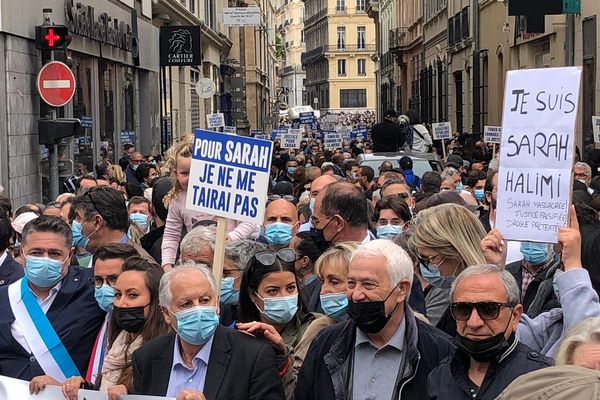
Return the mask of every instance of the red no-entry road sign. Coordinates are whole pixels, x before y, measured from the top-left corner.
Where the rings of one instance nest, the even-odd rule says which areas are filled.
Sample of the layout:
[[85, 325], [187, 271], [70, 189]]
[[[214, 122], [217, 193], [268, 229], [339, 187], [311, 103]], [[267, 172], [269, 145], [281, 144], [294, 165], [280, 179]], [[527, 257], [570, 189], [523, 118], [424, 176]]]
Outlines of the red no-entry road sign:
[[49, 105], [55, 107], [61, 107], [70, 102], [75, 92], [75, 79], [73, 73], [67, 65], [58, 61], [51, 61], [43, 66], [37, 77], [37, 85], [38, 91], [42, 99]]

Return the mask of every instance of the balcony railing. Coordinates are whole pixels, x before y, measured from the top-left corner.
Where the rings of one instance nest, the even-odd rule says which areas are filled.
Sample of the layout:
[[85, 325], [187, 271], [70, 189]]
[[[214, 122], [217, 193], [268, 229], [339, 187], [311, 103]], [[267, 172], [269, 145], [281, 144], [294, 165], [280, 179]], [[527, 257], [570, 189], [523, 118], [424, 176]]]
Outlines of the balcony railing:
[[336, 45], [330, 45], [326, 46], [326, 53], [345, 53], [368, 52], [376, 52], [376, 44], [367, 44], [363, 46], [353, 45], [345, 45], [344, 48], [340, 48]]
[[324, 55], [324, 46], [321, 46], [306, 52], [301, 55], [301, 61], [303, 65], [308, 64], [312, 62], [320, 57]]
[[407, 48], [420, 38], [422, 38], [422, 29], [421, 24], [417, 24], [410, 28], [404, 27], [400, 27], [390, 30], [390, 41], [389, 46], [390, 50], [402, 50]]

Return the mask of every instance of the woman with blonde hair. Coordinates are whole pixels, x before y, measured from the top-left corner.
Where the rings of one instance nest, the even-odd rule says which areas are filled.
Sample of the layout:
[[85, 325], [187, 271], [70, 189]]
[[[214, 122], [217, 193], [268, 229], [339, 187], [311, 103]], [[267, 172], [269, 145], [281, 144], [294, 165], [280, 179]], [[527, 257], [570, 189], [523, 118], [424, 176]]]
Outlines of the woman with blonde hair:
[[432, 285], [425, 298], [426, 304], [427, 316], [432, 323], [452, 336], [456, 333], [456, 324], [449, 311], [450, 295], [450, 287], [456, 276], [469, 266], [481, 264], [486, 262], [479, 244], [486, 234], [484, 227], [476, 216], [464, 206], [453, 204], [444, 204], [421, 211], [414, 223], [413, 231], [409, 245], [416, 250], [420, 265], [420, 274]]
[[583, 320], [569, 331], [563, 340], [556, 356], [556, 365], [576, 365], [592, 369], [600, 370], [600, 316]]

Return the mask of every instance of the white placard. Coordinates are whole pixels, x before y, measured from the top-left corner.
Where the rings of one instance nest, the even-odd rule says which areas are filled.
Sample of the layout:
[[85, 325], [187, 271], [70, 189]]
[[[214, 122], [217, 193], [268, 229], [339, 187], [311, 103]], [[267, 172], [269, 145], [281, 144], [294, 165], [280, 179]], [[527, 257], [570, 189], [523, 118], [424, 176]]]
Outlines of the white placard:
[[212, 131], [196, 129], [193, 150], [186, 205], [188, 209], [245, 222], [249, 222], [259, 225], [263, 224], [263, 219], [265, 208], [265, 194], [268, 190], [269, 184], [273, 142], [237, 135], [226, 135]]
[[328, 132], [324, 132], [324, 145], [325, 149], [332, 150], [339, 149], [337, 148], [342, 148], [343, 142], [343, 138], [342, 134], [334, 131], [330, 131]]
[[297, 149], [300, 148], [301, 141], [302, 139], [302, 135], [301, 130], [297, 129], [290, 129], [289, 132], [281, 136], [281, 148]]
[[504, 100], [500, 165], [498, 180], [496, 227], [506, 239], [513, 240], [556, 243], [558, 230], [567, 224], [571, 188], [573, 157], [575, 142], [575, 124], [577, 113], [580, 85], [581, 67], [567, 67], [509, 71], [507, 75]]
[[211, 114], [208, 114], [206, 118], [207, 118], [207, 126], [209, 129], [214, 128], [212, 129], [217, 128], [225, 126], [224, 115], [223, 113], [215, 113]]
[[195, 90], [199, 97], [204, 99], [211, 98], [216, 92], [216, 84], [212, 79], [208, 78], [200, 78], [196, 84]]
[[[0, 376], [0, 399], [5, 400], [56, 400], [63, 399], [62, 390], [60, 386], [46, 385], [45, 388], [36, 395], [29, 394], [29, 386], [30, 382], [4, 376]], [[79, 389], [78, 394], [78, 400], [108, 400], [108, 396], [106, 392]], [[126, 395], [124, 396], [118, 396], [118, 400], [175, 400], [174, 398], [164, 397], [137, 395]]]
[[592, 119], [593, 130], [594, 140], [595, 143], [600, 143], [600, 116], [593, 116]]
[[497, 126], [485, 126], [484, 129], [484, 142], [489, 143], [501, 143], [502, 128]]
[[440, 122], [438, 123], [432, 123], [433, 137], [434, 140], [449, 139], [452, 137], [452, 130], [451, 123], [449, 122]]
[[237, 130], [238, 129], [234, 126], [224, 126], [223, 129], [223, 133], [236, 134]]
[[259, 26], [261, 22], [261, 12], [259, 7], [227, 7], [223, 9], [223, 22], [225, 26]]

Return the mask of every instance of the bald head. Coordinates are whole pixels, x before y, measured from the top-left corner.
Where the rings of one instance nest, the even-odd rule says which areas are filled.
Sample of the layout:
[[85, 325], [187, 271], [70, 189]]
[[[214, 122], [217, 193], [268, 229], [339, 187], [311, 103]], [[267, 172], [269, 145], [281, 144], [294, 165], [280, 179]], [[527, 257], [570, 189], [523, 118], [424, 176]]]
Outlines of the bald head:
[[310, 196], [314, 198], [315, 197], [316, 197], [321, 190], [326, 186], [330, 184], [338, 182], [337, 181], [337, 179], [332, 175], [322, 175], [313, 180], [311, 184], [310, 191]]
[[284, 199], [279, 199], [270, 202], [266, 208], [265, 213], [264, 225], [276, 222], [280, 222], [287, 223], [291, 225], [296, 225], [298, 221], [297, 208], [294, 204]]
[[341, 181], [329, 185], [318, 194], [315, 203], [315, 214], [319, 214], [328, 217], [338, 213], [350, 226], [367, 226], [368, 222], [367, 202], [366, 198], [361, 190], [353, 184], [345, 181]]

